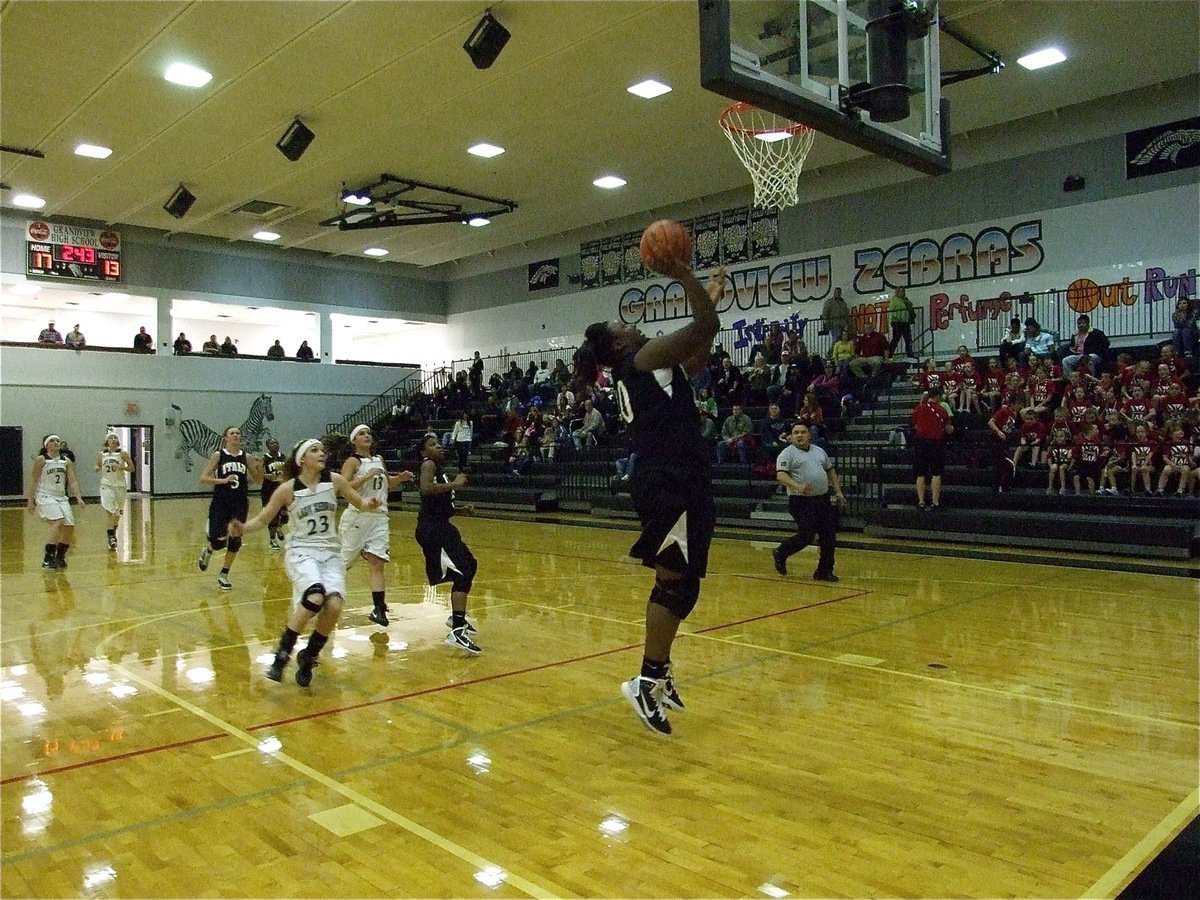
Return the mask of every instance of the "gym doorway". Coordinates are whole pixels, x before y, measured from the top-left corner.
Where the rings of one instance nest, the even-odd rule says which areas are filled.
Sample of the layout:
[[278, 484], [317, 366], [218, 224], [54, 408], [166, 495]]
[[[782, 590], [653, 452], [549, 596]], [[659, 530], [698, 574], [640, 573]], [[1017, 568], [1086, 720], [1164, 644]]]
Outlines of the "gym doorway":
[[153, 426], [135, 425], [110, 425], [107, 429], [118, 436], [121, 448], [128, 452], [134, 464], [134, 471], [127, 475], [127, 487], [131, 494], [153, 495]]

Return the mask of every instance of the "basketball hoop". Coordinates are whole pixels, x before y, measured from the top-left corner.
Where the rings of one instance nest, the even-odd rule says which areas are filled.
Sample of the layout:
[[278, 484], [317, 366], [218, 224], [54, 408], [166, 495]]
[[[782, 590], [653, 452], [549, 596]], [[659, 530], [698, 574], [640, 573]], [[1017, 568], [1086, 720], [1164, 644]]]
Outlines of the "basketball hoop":
[[747, 103], [737, 102], [724, 109], [719, 117], [719, 124], [753, 181], [756, 207], [781, 209], [798, 203], [798, 178], [815, 136], [813, 129]]

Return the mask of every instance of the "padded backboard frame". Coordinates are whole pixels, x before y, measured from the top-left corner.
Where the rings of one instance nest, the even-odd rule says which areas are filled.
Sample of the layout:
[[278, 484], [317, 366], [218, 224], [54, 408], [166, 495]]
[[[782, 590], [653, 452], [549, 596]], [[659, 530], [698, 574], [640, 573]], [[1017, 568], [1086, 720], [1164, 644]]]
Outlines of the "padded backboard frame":
[[698, 0], [702, 87], [733, 100], [744, 101], [814, 127], [817, 131], [928, 174], [942, 174], [951, 170], [947, 104], [941, 95], [938, 23], [934, 21], [923, 38], [909, 42], [910, 116], [894, 123], [874, 122], [865, 110], [848, 108], [843, 100], [852, 86], [868, 81], [866, 44], [867, 0]]

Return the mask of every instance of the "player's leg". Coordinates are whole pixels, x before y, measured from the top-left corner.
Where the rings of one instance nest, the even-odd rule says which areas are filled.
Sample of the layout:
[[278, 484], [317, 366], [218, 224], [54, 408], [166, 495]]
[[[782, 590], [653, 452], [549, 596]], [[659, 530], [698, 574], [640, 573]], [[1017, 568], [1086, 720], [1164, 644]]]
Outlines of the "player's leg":
[[302, 556], [299, 552], [289, 550], [285, 558], [285, 569], [292, 583], [293, 599], [286, 623], [277, 646], [274, 659], [266, 674], [270, 680], [280, 681], [285, 667], [291, 656], [298, 638], [309, 621], [320, 612], [325, 602], [327, 589], [321, 581], [321, 570], [316, 561]]
[[796, 524], [796, 532], [777, 546], [773, 552], [775, 567], [779, 574], [786, 575], [786, 562], [789, 557], [807, 547], [812, 540], [816, 526], [815, 498], [796, 495], [788, 497], [789, 512]]

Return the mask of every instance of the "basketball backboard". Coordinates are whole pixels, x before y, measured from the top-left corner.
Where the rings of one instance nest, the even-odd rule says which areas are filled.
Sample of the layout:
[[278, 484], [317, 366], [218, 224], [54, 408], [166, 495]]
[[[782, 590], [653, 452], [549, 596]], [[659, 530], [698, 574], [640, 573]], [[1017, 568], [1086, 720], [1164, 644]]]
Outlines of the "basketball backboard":
[[942, 97], [936, 0], [699, 0], [702, 87], [729, 98], [748, 102], [812, 127], [825, 134], [932, 175], [950, 171], [947, 110]]

